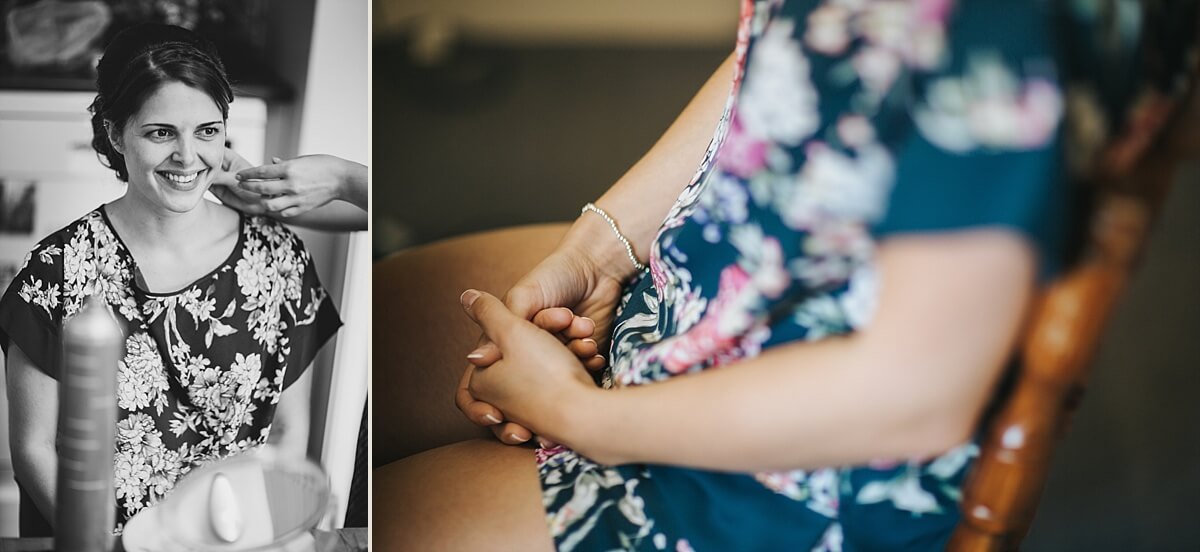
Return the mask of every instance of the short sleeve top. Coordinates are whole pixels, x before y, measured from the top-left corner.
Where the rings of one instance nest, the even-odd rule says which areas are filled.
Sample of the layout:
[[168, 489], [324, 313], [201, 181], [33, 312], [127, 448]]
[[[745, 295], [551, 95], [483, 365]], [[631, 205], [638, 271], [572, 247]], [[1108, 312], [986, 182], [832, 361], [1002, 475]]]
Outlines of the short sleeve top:
[[311, 258], [298, 237], [281, 224], [268, 218], [240, 216], [237, 244], [227, 259], [210, 273], [173, 293], [151, 293], [138, 284], [136, 262], [101, 207], [39, 242], [0, 301], [0, 342], [6, 354], [16, 344], [38, 369], [57, 379], [62, 367], [62, 325], [79, 312], [86, 297], [99, 296], [125, 328], [125, 351], [117, 373], [118, 418], [114, 457], [118, 522], [123, 522], [143, 508], [160, 500], [180, 477], [199, 465], [266, 442], [281, 392], [297, 379], [342, 323], [320, 281]]
[[[606, 387], [646, 385], [710, 369], [729, 370], [773, 347], [849, 334], [870, 324], [880, 287], [875, 258], [878, 245], [894, 236], [988, 228], [1011, 232], [1032, 246], [1042, 281], [1062, 269], [1071, 252], [1070, 230], [1075, 226], [1073, 170], [1097, 158], [1110, 138], [1127, 132], [1141, 93], [1152, 95], [1168, 88], [1194, 38], [1195, 2], [1171, 24], [1147, 2], [1044, 2], [1033, 0], [743, 0], [734, 89], [704, 161], [669, 212], [649, 250], [648, 268], [626, 287], [615, 321]], [[562, 550], [933, 550], [942, 548], [956, 520], [961, 481], [979, 448], [965, 443], [934, 459], [887, 459], [863, 465], [737, 474], [650, 464], [603, 466], [564, 446], [539, 451], [538, 460], [551, 535]], [[1136, 68], [1140, 57], [1163, 65], [1157, 76]], [[1146, 40], [1150, 28], [1183, 40]], [[1163, 44], [1160, 53], [1137, 52], [1154, 41]], [[811, 390], [797, 390], [797, 401], [811, 396]]]

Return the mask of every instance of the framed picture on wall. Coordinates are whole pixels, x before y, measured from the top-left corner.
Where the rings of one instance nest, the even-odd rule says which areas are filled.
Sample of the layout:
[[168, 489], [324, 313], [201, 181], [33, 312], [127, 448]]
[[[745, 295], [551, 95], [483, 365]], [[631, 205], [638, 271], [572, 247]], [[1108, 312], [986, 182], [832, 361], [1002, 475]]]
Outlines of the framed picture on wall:
[[0, 178], [0, 233], [27, 235], [32, 234], [35, 224], [36, 198], [36, 182], [32, 180], [24, 180], [8, 178]]

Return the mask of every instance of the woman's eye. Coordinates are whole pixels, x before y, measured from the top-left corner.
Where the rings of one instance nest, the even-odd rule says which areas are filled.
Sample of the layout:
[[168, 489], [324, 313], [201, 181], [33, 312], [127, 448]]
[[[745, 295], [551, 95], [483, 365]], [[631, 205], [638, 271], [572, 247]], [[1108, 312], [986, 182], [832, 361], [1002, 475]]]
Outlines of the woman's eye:
[[170, 130], [160, 128], [152, 130], [149, 134], [150, 137], [156, 139], [163, 139], [171, 137], [172, 134]]
[[207, 127], [199, 130], [200, 137], [208, 138], [213, 138], [219, 135], [220, 130], [214, 127]]

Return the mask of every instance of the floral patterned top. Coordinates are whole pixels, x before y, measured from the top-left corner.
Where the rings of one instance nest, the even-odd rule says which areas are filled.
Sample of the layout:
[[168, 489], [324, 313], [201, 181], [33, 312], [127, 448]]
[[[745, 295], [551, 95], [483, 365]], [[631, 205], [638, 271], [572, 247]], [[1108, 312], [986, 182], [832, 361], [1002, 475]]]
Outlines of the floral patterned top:
[[[88, 296], [99, 295], [126, 329], [125, 354], [118, 367], [117, 399], [118, 417], [114, 455], [118, 533], [131, 516], [162, 499], [182, 476], [199, 465], [266, 443], [280, 393], [302, 374], [322, 346], [342, 323], [318, 278], [313, 262], [300, 240], [283, 225], [268, 218], [241, 216], [238, 242], [229, 257], [208, 275], [173, 293], [150, 293], [137, 283], [137, 264], [101, 207], [41, 241], [31, 253], [0, 302], [0, 345], [17, 344], [37, 368], [56, 379], [61, 367], [60, 333], [63, 323], [77, 314]], [[27, 499], [22, 498], [22, 516], [38, 514]]]
[[[1096, 87], [1096, 70], [1064, 63], [1064, 51], [1111, 53], [1103, 70], [1121, 73], [1134, 57], [1120, 48], [1138, 44], [1138, 12], [1101, 17], [1101, 2], [898, 0], [748, 0], [743, 3], [735, 81], [726, 112], [699, 171], [674, 204], [651, 247], [648, 269], [628, 286], [616, 317], [606, 387], [647, 385], [679, 375], [730, 365], [777, 345], [845, 334], [871, 323], [878, 283], [873, 257], [877, 241], [897, 233], [950, 231], [983, 226], [1006, 228], [1026, 238], [1036, 248], [1042, 277], [1055, 273], [1069, 247], [1069, 156], [1093, 155], [1097, 148], [1072, 139], [1065, 116], [1068, 110], [1082, 114], [1071, 124], [1089, 124], [1098, 144], [1120, 129], [1133, 95], [1144, 82], [1133, 77], [1115, 86]], [[539, 450], [538, 463], [550, 531], [560, 550], [941, 550], [958, 518], [959, 485], [978, 447], [965, 443], [935, 459], [882, 461], [866, 466], [738, 474], [655, 465], [602, 466], [565, 447]], [[1090, 47], [1100, 37], [1108, 50]]]

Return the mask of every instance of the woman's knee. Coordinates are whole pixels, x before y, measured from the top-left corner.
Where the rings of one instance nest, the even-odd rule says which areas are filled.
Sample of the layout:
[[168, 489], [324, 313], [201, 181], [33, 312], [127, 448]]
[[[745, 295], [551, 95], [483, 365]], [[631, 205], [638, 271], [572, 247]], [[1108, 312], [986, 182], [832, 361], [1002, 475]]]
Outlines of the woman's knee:
[[540, 485], [532, 452], [527, 448], [507, 446], [494, 441], [472, 440], [431, 450], [377, 469], [374, 474], [374, 541], [380, 550], [551, 550], [552, 546], [541, 501]]

